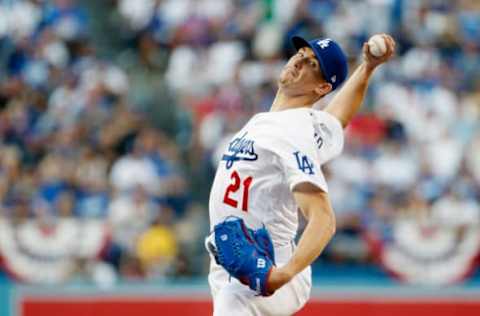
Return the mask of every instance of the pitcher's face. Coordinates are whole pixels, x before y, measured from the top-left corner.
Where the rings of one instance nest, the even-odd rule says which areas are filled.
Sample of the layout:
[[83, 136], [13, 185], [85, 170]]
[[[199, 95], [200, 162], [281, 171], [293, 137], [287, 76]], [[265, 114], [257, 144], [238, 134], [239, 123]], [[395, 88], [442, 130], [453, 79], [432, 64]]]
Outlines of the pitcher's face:
[[297, 54], [291, 57], [290, 59], [284, 67], [280, 75], [279, 82], [280, 89], [295, 90], [297, 95], [305, 94], [313, 92], [318, 85], [325, 83], [321, 71], [319, 63], [312, 49], [308, 47], [303, 47], [298, 50]]

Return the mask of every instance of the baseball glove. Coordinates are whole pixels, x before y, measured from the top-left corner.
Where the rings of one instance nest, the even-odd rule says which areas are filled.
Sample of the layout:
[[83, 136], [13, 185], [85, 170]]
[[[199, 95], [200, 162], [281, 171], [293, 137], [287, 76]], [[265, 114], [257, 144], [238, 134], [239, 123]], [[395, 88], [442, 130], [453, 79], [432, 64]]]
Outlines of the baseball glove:
[[206, 243], [207, 250], [214, 256], [216, 262], [224, 268], [230, 275], [249, 287], [259, 295], [266, 296], [273, 295], [267, 289], [267, 281], [272, 268], [275, 264], [273, 244], [267, 230], [263, 228], [256, 230], [248, 229], [241, 218], [233, 217], [229, 217], [223, 222], [216, 225], [213, 232], [213, 237], [207, 238]]

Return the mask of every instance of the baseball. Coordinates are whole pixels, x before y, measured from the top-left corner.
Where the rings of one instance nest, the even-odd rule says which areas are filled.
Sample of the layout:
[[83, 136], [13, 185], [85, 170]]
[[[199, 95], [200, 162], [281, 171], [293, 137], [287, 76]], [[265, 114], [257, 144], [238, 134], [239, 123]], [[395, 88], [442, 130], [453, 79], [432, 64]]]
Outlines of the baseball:
[[374, 56], [376, 57], [380, 57], [384, 55], [387, 51], [387, 46], [385, 40], [381, 35], [378, 34], [371, 37], [368, 42], [369, 48], [370, 53]]

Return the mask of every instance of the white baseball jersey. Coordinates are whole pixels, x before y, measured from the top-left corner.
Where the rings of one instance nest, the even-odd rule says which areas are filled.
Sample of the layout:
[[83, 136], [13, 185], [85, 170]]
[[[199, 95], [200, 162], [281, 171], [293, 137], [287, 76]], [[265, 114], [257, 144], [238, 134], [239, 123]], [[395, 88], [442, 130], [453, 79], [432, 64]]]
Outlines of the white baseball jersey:
[[209, 208], [211, 228], [229, 216], [243, 217], [248, 227], [255, 229], [265, 225], [271, 236], [276, 248], [290, 243], [296, 236], [298, 225], [297, 206], [291, 192], [295, 185], [308, 181], [328, 193], [328, 188], [321, 169], [321, 165], [338, 155], [343, 147], [343, 130], [339, 121], [328, 113], [308, 108], [301, 108], [274, 112], [257, 113], [232, 139], [225, 150], [218, 167], [210, 195]]

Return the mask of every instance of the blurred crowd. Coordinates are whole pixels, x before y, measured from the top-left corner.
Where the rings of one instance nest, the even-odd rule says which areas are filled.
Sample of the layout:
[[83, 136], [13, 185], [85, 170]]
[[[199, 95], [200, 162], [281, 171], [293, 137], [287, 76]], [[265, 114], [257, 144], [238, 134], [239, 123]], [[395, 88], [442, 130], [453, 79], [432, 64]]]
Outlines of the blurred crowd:
[[[206, 271], [208, 259], [203, 248], [203, 237], [208, 231], [208, 193], [218, 159], [227, 138], [257, 112], [268, 111], [276, 91], [276, 77], [293, 50], [288, 39], [296, 33], [306, 37], [332, 37], [341, 43], [350, 59], [351, 69], [360, 61], [362, 44], [374, 33], [390, 32], [397, 41], [397, 57], [374, 75], [362, 112], [347, 129], [344, 153], [324, 168], [337, 218], [337, 235], [318, 264], [327, 263], [354, 265], [381, 264], [408, 281], [424, 277], [426, 282], [448, 282], [459, 279], [470, 269], [480, 247], [480, 126], [480, 2], [473, 0], [367, 0], [110, 0], [106, 1], [44, 0], [0, 0], [0, 209], [0, 227], [10, 227], [0, 230], [0, 261], [11, 274], [26, 281], [55, 282], [72, 279], [93, 279], [106, 285], [118, 279], [155, 279], [201, 275]], [[424, 271], [436, 269], [457, 271], [441, 280], [426, 277]], [[451, 266], [433, 267], [433, 262], [442, 264], [454, 257]], [[45, 268], [44, 278], [32, 278], [35, 272]], [[62, 269], [51, 267], [69, 261]]]

